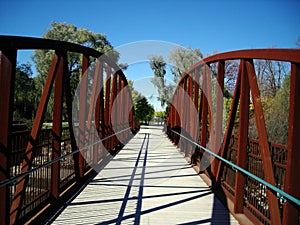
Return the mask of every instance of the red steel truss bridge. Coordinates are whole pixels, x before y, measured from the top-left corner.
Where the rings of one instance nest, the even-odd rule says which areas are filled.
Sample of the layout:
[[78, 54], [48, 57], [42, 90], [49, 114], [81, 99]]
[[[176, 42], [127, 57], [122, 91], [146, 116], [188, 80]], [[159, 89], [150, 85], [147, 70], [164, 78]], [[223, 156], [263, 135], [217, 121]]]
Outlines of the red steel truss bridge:
[[[141, 126], [136, 120], [130, 88], [123, 72], [110, 58], [93, 49], [68, 42], [26, 37], [0, 36], [0, 176], [0, 224], [76, 224], [252, 224], [300, 224], [300, 190], [300, 49], [251, 49], [216, 54], [201, 60], [184, 73], [175, 90], [164, 125]], [[263, 106], [258, 84], [254, 60], [282, 61], [288, 63], [290, 71], [290, 84], [287, 137], [287, 145], [269, 142]], [[31, 129], [16, 131], [13, 127], [15, 84], [18, 50], [52, 50], [53, 57], [37, 108]], [[226, 63], [234, 60], [238, 61], [238, 71], [234, 84], [229, 116], [223, 124], [224, 84], [227, 78]], [[81, 55], [81, 72], [80, 89], [76, 97], [71, 89], [68, 55]], [[50, 128], [43, 127], [47, 107], [52, 107], [52, 119]], [[249, 138], [250, 112], [257, 130], [257, 139]], [[216, 85], [212, 85], [211, 71], [213, 71]], [[80, 100], [74, 109], [74, 97]], [[92, 78], [84, 75], [88, 70]], [[91, 134], [92, 127], [96, 132]]]

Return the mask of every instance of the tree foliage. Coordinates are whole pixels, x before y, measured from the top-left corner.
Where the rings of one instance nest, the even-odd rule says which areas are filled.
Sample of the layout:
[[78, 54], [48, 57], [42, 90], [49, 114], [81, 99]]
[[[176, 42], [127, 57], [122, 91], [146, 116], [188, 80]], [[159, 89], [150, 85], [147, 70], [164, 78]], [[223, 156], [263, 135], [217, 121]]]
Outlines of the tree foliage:
[[130, 80], [128, 80], [128, 83], [129, 89], [131, 92], [132, 99], [134, 104], [136, 104], [138, 101], [139, 100], [143, 97], [141, 93], [134, 89], [133, 85], [134, 83], [134, 81]]
[[31, 65], [27, 64], [20, 64], [22, 65], [17, 65], [16, 69], [15, 86], [14, 110], [14, 120], [22, 123], [26, 123], [31, 120], [33, 119], [35, 113], [37, 101], [36, 89], [34, 79], [32, 78], [32, 74]]
[[144, 97], [141, 93], [134, 89], [133, 85], [134, 83], [134, 81], [130, 80], [128, 80], [128, 85], [131, 92], [133, 102], [135, 110], [135, 115], [138, 120], [147, 124], [150, 122], [150, 121], [154, 116], [155, 111], [153, 106], [150, 104], [148, 102], [145, 96]]
[[144, 97], [142, 97], [142, 98], [138, 100], [135, 109], [135, 114], [136, 118], [140, 121], [144, 121], [147, 125], [149, 123], [154, 116], [155, 111], [153, 106], [149, 104], [146, 98]]
[[[224, 82], [225, 88], [225, 92], [231, 94], [232, 96], [235, 88], [235, 87], [238, 74], [239, 66], [239, 60], [229, 60], [225, 62], [225, 75], [224, 79], [225, 83]], [[227, 95], [228, 97], [228, 94]]]
[[154, 117], [156, 117], [157, 122], [160, 124], [162, 124], [166, 118], [167, 116], [167, 115], [166, 111], [159, 111], [154, 113]]
[[[114, 51], [112, 46], [107, 39], [105, 35], [97, 33], [87, 30], [83, 28], [77, 28], [74, 24], [60, 23], [53, 22], [50, 29], [46, 30], [45, 35], [44, 33], [43, 38], [70, 42], [93, 48], [101, 52], [108, 54], [113, 61], [117, 62], [119, 55], [116, 51]], [[35, 50], [33, 61], [35, 62], [36, 66], [37, 73], [36, 82], [37, 93], [40, 95], [43, 89], [48, 72], [50, 67], [54, 52], [51, 50]], [[79, 54], [75, 53], [68, 53], [68, 69], [70, 78], [71, 90], [73, 95], [75, 91], [79, 82], [81, 71], [81, 63], [82, 59]], [[46, 115], [46, 120], [51, 120], [51, 111], [51, 107], [48, 107]], [[48, 104], [52, 105], [53, 97], [51, 97]]]
[[[178, 47], [173, 49], [170, 53], [168, 57], [168, 63], [170, 66], [171, 73], [173, 74], [173, 80], [176, 84], [180, 80], [181, 76], [194, 64], [200, 60], [203, 56], [199, 49], [194, 49], [194, 50], [189, 47], [185, 48], [181, 47]], [[162, 108], [169, 105], [171, 100], [174, 89], [174, 85], [170, 84], [167, 84], [165, 77], [166, 73], [166, 69], [167, 63], [164, 58], [160, 55], [153, 55], [149, 58], [150, 62], [150, 67], [154, 73], [154, 78], [153, 76], [152, 82], [157, 89], [159, 95], [158, 99], [161, 103]]]
[[154, 77], [152, 78], [152, 82], [157, 89], [158, 93], [158, 99], [161, 103], [162, 108], [163, 107], [169, 104], [172, 97], [172, 95], [174, 87], [172, 84], [167, 84], [165, 77], [166, 73], [166, 63], [162, 56], [158, 55], [154, 55], [149, 58], [150, 60], [150, 67], [154, 73]]
[[275, 96], [269, 103], [269, 105], [268, 110], [265, 110], [266, 118], [266, 125], [269, 137], [269, 141], [276, 143], [285, 144], [287, 144], [288, 128], [289, 106], [290, 84], [290, 77], [288, 74], [284, 79], [282, 86], [278, 91]]
[[280, 61], [268, 60], [255, 60], [254, 64], [257, 77], [257, 79], [261, 94], [263, 100], [269, 99], [270, 98], [274, 98], [279, 90], [281, 88], [284, 77], [288, 74], [288, 63]]
[[194, 50], [190, 47], [185, 48], [183, 47], [177, 47], [179, 48], [174, 48], [170, 53], [168, 57], [168, 62], [172, 65], [171, 67], [171, 71], [173, 75], [173, 79], [175, 83], [179, 83], [178, 82], [183, 74], [188, 71], [189, 68], [201, 59], [203, 58], [203, 55], [198, 48], [194, 49]]

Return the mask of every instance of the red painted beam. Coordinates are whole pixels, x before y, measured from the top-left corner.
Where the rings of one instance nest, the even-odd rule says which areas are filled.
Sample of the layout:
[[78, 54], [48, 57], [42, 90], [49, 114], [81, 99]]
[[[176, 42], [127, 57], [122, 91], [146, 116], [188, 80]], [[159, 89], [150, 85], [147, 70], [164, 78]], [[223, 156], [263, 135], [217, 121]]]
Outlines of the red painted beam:
[[[66, 104], [68, 121], [69, 131], [71, 143], [72, 152], [78, 149], [77, 143], [75, 137], [73, 124], [72, 117], [72, 97], [70, 83], [70, 76], [68, 72], [64, 77], [65, 90]], [[75, 174], [79, 174], [79, 167], [78, 158], [78, 154], [74, 154], [73, 157], [74, 162], [74, 166]], [[65, 62], [68, 62], [67, 57], [66, 55], [65, 58]]]
[[[95, 144], [94, 144], [98, 138], [98, 134], [97, 130], [99, 129], [99, 114], [100, 112], [99, 103], [97, 104], [98, 95], [100, 88], [99, 83], [100, 85], [100, 79], [102, 67], [102, 63], [101, 62], [97, 60], [93, 78], [93, 82], [91, 96], [89, 100], [89, 107], [87, 117], [87, 126], [86, 135], [88, 143], [89, 146], [92, 145], [89, 149], [88, 151], [92, 152], [93, 157], [92, 160], [94, 165], [98, 164], [98, 151], [99, 145]], [[92, 125], [93, 120], [95, 123], [95, 125], [96, 131]]]
[[[110, 115], [109, 113], [110, 121], [110, 135], [114, 134], [113, 125], [117, 121], [112, 121], [112, 118], [116, 119], [116, 111], [113, 111], [113, 105], [117, 95], [117, 75], [115, 71], [113, 74], [111, 91], [110, 95], [111, 94], [109, 107]], [[117, 141], [116, 136], [114, 136], [110, 138], [110, 144], [111, 142], [110, 149], [111, 150], [113, 150], [115, 148], [116, 144]], [[114, 114], [114, 116], [111, 115]]]
[[[111, 68], [107, 66], [106, 69], [106, 77], [105, 94], [105, 103], [104, 120], [104, 125], [105, 127], [104, 131], [105, 135], [104, 136], [106, 137], [110, 135], [110, 99], [111, 81]], [[108, 151], [112, 149], [109, 149], [110, 144], [109, 146], [110, 140], [108, 139], [104, 141], [104, 145]]]
[[[247, 162], [247, 153], [248, 135], [249, 115], [250, 91], [249, 87], [248, 76], [245, 65], [245, 61], [241, 59], [241, 66], [242, 64], [241, 71], [240, 101], [239, 124], [238, 133], [239, 137], [238, 140], [237, 161], [237, 165], [246, 170]], [[234, 208], [234, 213], [242, 213], [244, 206], [244, 193], [245, 177], [243, 173], [237, 172], [236, 174], [235, 185]]]
[[[16, 61], [17, 51], [13, 50], [11, 51], [2, 51], [1, 55], [0, 66], [0, 125], [1, 129], [0, 138], [0, 181], [4, 181], [10, 177], [10, 168], [11, 146], [11, 136], [13, 116], [14, 87], [15, 79], [15, 75]], [[10, 197], [9, 186], [8, 185], [0, 187], [0, 224], [9, 224], [10, 220], [9, 215], [10, 201]]]
[[[33, 124], [30, 136], [30, 139], [27, 145], [22, 165], [21, 173], [27, 172], [31, 166], [34, 154], [33, 153], [36, 142], [41, 128], [43, 123], [44, 116], [51, 93], [52, 86], [57, 72], [57, 68], [61, 57], [55, 54], [53, 58], [51, 66], [45, 83], [44, 88], [36, 114]], [[21, 211], [21, 208], [26, 188], [28, 181], [28, 176], [18, 179], [12, 203], [10, 210], [10, 224], [14, 224], [17, 221]]]
[[[266, 128], [265, 122], [262, 105], [255, 72], [253, 62], [253, 60], [247, 60], [246, 65], [248, 76], [250, 87], [254, 109], [256, 123], [258, 135], [259, 145], [260, 150], [262, 158], [262, 162], [264, 171], [264, 179], [269, 183], [275, 186], [275, 182], [272, 161], [269, 146]], [[276, 193], [274, 193], [267, 189], [267, 195], [268, 201], [271, 220], [272, 224], [281, 224], [281, 221], [278, 201]]]
[[[224, 137], [222, 147], [220, 154], [221, 158], [226, 158], [227, 153], [229, 146], [232, 133], [234, 126], [235, 119], [237, 111], [239, 101], [240, 97], [241, 76], [241, 64], [240, 63], [238, 75], [234, 92], [233, 100], [231, 105], [230, 114], [228, 120]], [[220, 185], [223, 169], [224, 163], [220, 162], [218, 165], [218, 167], [216, 175], [216, 183]]]
[[[64, 75], [67, 74], [65, 69], [67, 66], [66, 53], [63, 53], [60, 58], [60, 60], [57, 68], [56, 77], [54, 85], [54, 95], [53, 116], [52, 139], [52, 160], [53, 160], [61, 156], [61, 145], [62, 123], [62, 114], [63, 104], [64, 82]], [[51, 195], [56, 201], [59, 197], [59, 193], [60, 171], [60, 162], [56, 162], [51, 165]]]
[[[87, 84], [88, 76], [84, 73], [88, 70], [89, 64], [89, 56], [83, 54], [82, 59], [82, 73], [81, 75], [79, 99], [80, 100], [79, 105], [79, 141], [78, 145], [79, 149], [83, 149], [86, 145], [87, 141], [86, 130], [86, 126], [87, 112], [86, 108], [87, 102], [86, 104], [87, 98]], [[78, 160], [78, 162], [79, 174], [76, 174], [77, 178], [79, 179], [83, 178], [84, 174], [84, 159], [83, 154], [85, 154], [84, 152], [80, 152], [77, 154]]]
[[[285, 187], [284, 191], [296, 198], [300, 200], [300, 181], [299, 177], [300, 165], [300, 106], [300, 64], [292, 63], [291, 67], [290, 88], [290, 106], [289, 117], [288, 140], [288, 146], [287, 163], [286, 172]], [[282, 224], [298, 224], [299, 220], [299, 207], [298, 207], [290, 202], [286, 202], [284, 206], [283, 216], [283, 220]]]
[[[213, 151], [219, 154], [220, 152], [219, 153], [221, 146], [221, 140], [223, 132], [223, 122], [223, 102], [224, 84], [225, 66], [225, 62], [223, 61], [219, 61], [218, 63], [216, 93], [216, 120], [214, 130], [215, 128], [214, 147]], [[212, 172], [215, 178], [216, 178], [217, 174], [218, 166], [220, 162], [219, 160], [215, 159], [212, 162]]]

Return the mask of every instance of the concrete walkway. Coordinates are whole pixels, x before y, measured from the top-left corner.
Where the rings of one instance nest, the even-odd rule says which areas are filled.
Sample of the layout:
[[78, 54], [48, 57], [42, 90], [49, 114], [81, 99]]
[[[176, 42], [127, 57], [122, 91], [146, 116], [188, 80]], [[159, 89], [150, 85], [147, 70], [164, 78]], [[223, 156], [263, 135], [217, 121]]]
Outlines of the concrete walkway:
[[198, 224], [239, 224], [214, 195], [194, 170], [187, 162], [162, 131], [162, 127], [155, 126], [143, 127], [139, 132], [120, 152], [87, 186], [66, 208], [56, 219], [53, 224], [165, 224], [179, 224], [183, 225]]

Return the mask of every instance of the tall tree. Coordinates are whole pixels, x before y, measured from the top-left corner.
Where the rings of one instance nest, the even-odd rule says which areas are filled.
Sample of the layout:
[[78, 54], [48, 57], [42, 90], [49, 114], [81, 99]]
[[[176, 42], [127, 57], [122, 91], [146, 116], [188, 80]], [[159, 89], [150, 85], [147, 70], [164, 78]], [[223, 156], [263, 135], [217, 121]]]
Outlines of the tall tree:
[[[83, 28], [78, 28], [74, 25], [65, 23], [61, 23], [53, 22], [50, 29], [47, 30], [43, 36], [43, 38], [51, 39], [56, 40], [65, 41], [78, 44], [93, 48], [101, 52], [106, 53], [110, 56], [113, 61], [117, 62], [119, 55], [116, 51], [114, 51], [112, 46], [107, 39], [105, 35], [97, 33], [87, 30]], [[33, 59], [36, 65], [37, 75], [36, 79], [37, 92], [41, 94], [49, 69], [54, 52], [51, 50], [36, 50], [34, 54]], [[75, 53], [68, 53], [68, 70], [70, 74], [70, 81], [72, 93], [73, 95], [79, 82], [80, 75], [81, 69], [81, 58], [79, 54]], [[51, 112], [47, 109], [46, 119], [51, 120]], [[52, 101], [52, 97], [49, 101], [50, 106]]]
[[203, 58], [203, 54], [201, 53], [200, 49], [197, 48], [193, 50], [191, 47], [183, 48], [185, 47], [178, 47], [173, 49], [170, 53], [168, 57], [168, 62], [172, 65], [171, 67], [171, 71], [173, 75], [173, 79], [176, 84], [177, 84], [184, 72], [187, 72], [189, 68], [201, 59]]
[[148, 101], [145, 96], [144, 97], [141, 93], [134, 89], [133, 85], [134, 81], [130, 80], [128, 80], [128, 85], [131, 92], [132, 98], [134, 105], [135, 111], [135, 115], [138, 120], [143, 121], [146, 123], [148, 123], [154, 116], [154, 112], [155, 112], [154, 108], [150, 103], [149, 105]]
[[135, 114], [136, 118], [140, 121], [144, 121], [147, 125], [150, 121], [154, 116], [155, 111], [153, 106], [149, 104], [146, 98], [144, 97], [142, 97], [142, 98], [138, 100], [135, 109]]
[[255, 60], [255, 68], [257, 76], [258, 84], [260, 88], [261, 96], [264, 100], [268, 101], [268, 99], [273, 98], [275, 97], [279, 89], [281, 88], [283, 80], [288, 73], [289, 67], [288, 63], [280, 61], [268, 60]]
[[174, 88], [172, 84], [167, 84], [165, 77], [166, 73], [166, 63], [162, 56], [160, 55], [154, 55], [149, 58], [150, 62], [150, 67], [153, 71], [154, 73], [154, 77], [152, 78], [152, 82], [157, 89], [158, 93], [158, 99], [161, 103], [162, 108], [163, 107], [169, 104], [170, 101], [172, 96], [173, 90]]

